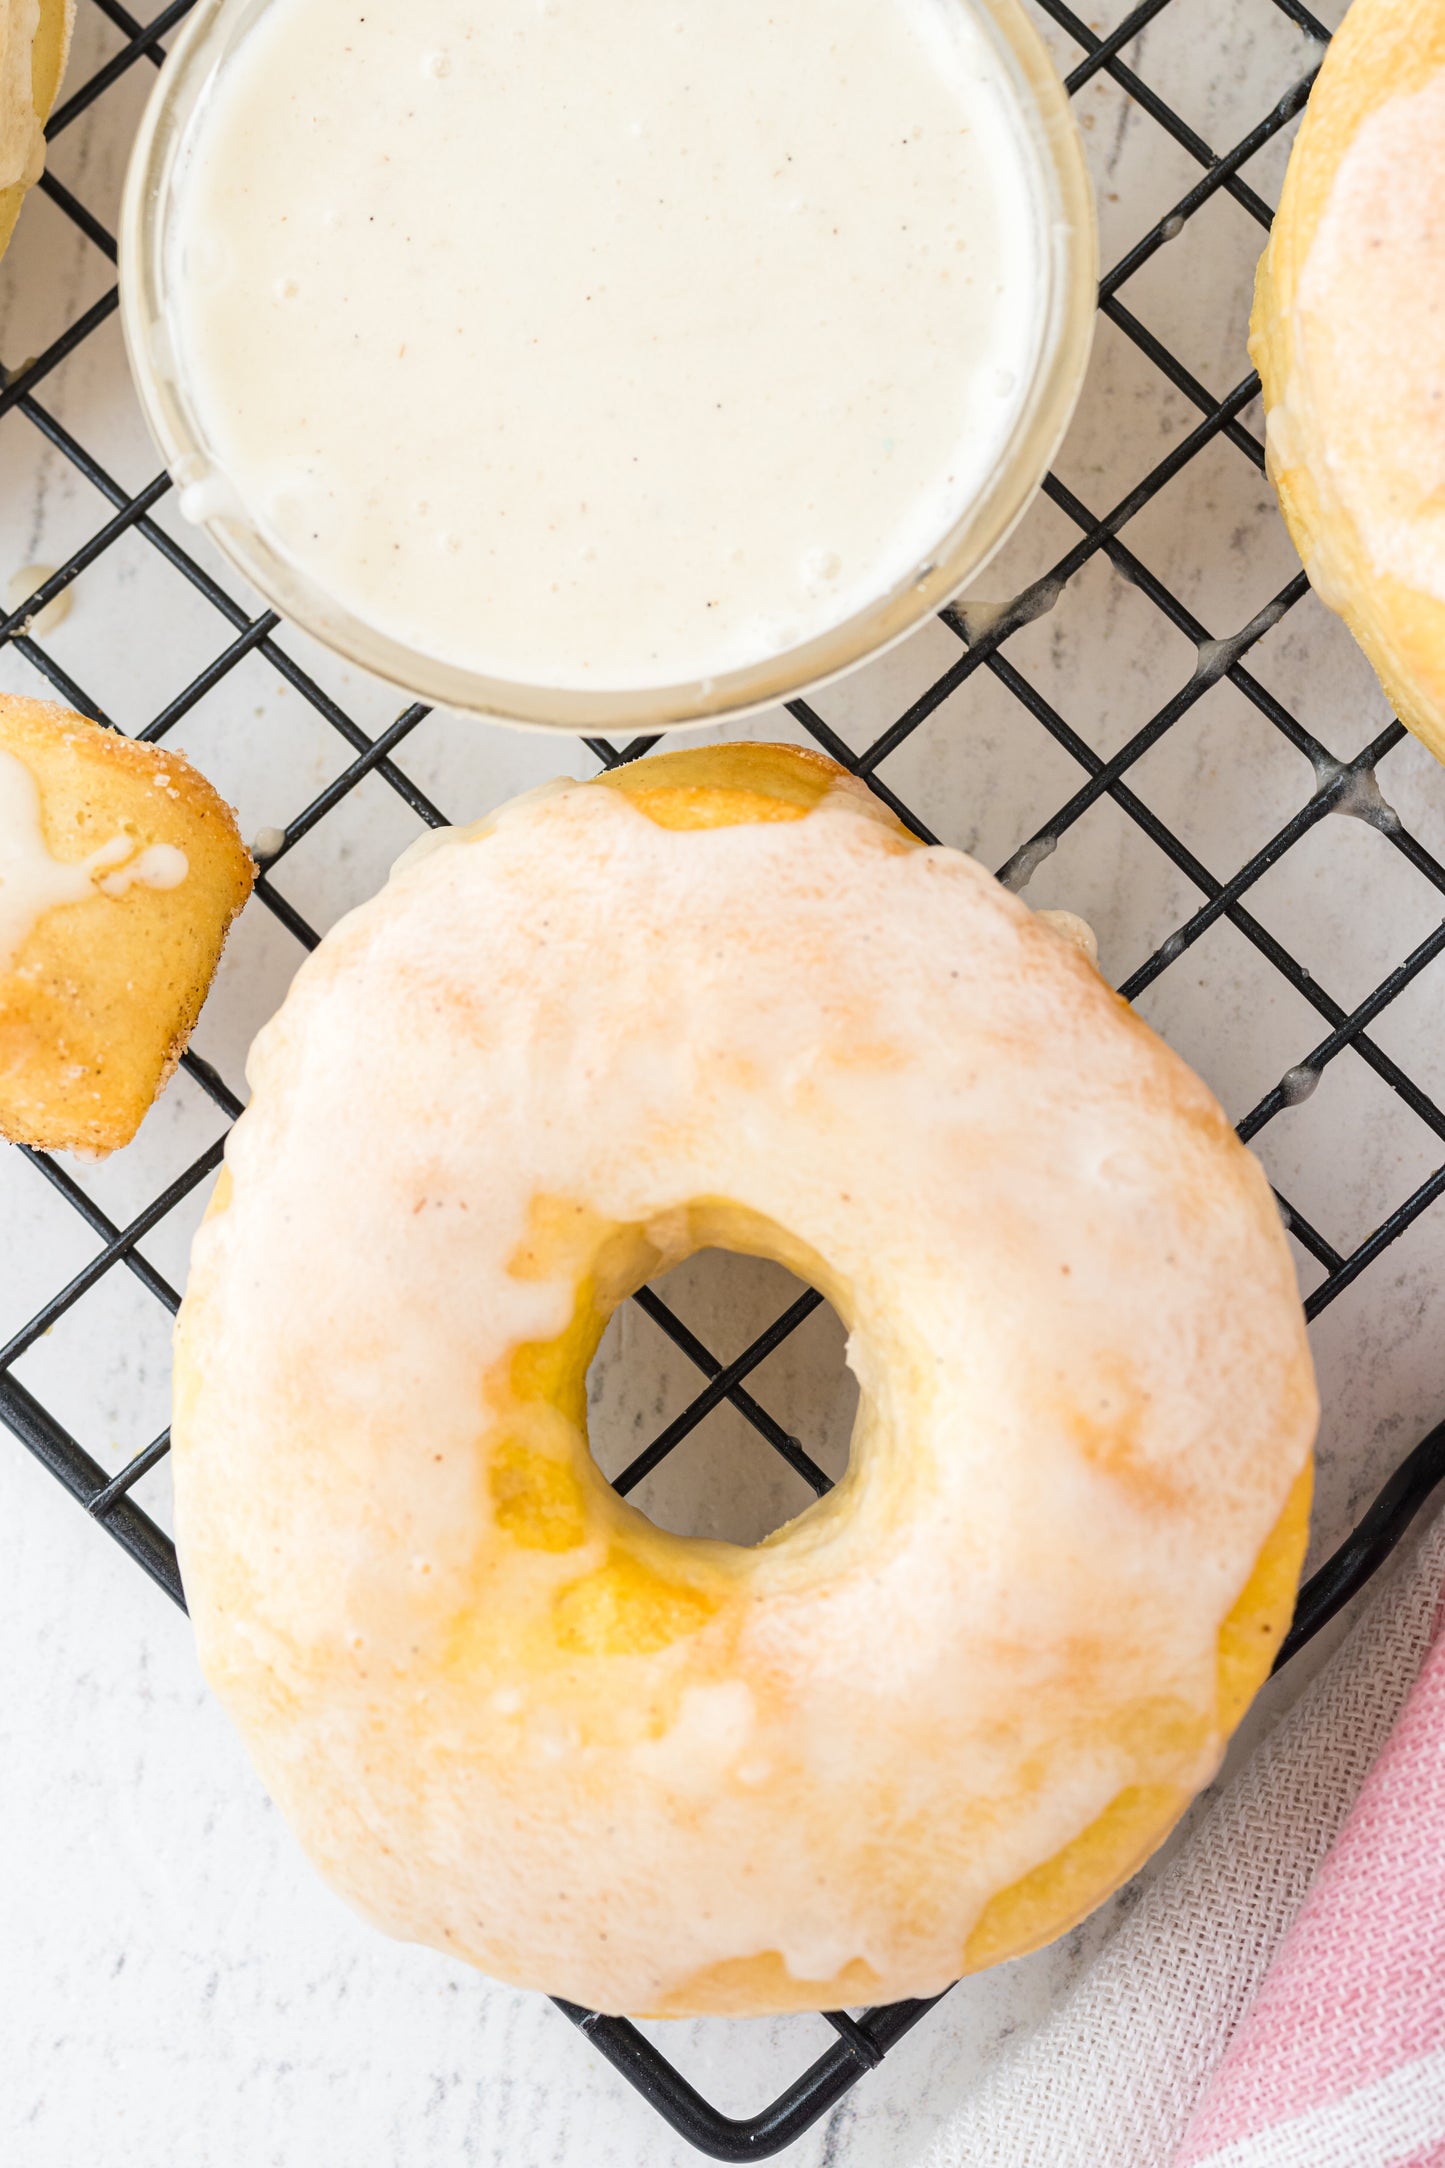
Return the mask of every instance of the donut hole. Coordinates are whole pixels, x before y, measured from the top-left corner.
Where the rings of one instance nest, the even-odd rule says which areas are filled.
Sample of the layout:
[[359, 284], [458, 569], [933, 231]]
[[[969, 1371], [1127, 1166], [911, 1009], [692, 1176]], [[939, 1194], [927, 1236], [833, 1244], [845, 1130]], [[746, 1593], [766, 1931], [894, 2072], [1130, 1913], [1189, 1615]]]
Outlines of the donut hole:
[[[668, 1533], [752, 1546], [808, 1508], [819, 1494], [771, 1444], [745, 1411], [726, 1399], [693, 1424], [653, 1470], [627, 1491], [628, 1502]], [[587, 1376], [588, 1424], [593, 1456], [613, 1481], [692, 1406], [709, 1379], [636, 1302], [627, 1301], [613, 1314]], [[859, 1393], [845, 1361], [846, 1331], [832, 1306], [821, 1301], [741, 1382], [744, 1391], [832, 1482], [845, 1472]], [[808, 1291], [808, 1284], [771, 1260], [711, 1248], [701, 1250], [650, 1283], [653, 1291], [719, 1363], [730, 1364]]]

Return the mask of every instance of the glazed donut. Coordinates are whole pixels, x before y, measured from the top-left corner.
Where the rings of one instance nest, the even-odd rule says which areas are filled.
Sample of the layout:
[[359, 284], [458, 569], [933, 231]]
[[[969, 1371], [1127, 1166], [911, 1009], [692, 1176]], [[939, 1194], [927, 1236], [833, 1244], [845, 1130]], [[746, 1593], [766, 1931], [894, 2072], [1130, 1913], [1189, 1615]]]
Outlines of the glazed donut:
[[[1207, 1090], [1109, 989], [1082, 953], [961, 854], [918, 845], [864, 787], [818, 756], [757, 745], [675, 753], [531, 795], [476, 826], [426, 838], [309, 959], [252, 1053], [253, 1092], [196, 1249], [178, 1331], [174, 1453], [178, 1544], [202, 1662], [287, 1817], [327, 1879], [382, 1928], [603, 2011], [757, 2013], [918, 1996], [1060, 1933], [1137, 1866], [1208, 1777], [1288, 1624], [1305, 1537], [1316, 1398], [1291, 1261], [1269, 1187]], [[584, 1375], [609, 1314], [632, 1288], [709, 1244], [776, 1258], [825, 1292], [846, 1323], [861, 1399], [847, 1475], [828, 1496], [753, 1549], [666, 1534], [613, 1494], [587, 1451]]]
[[75, 0], [0, 0], [0, 255], [5, 251], [28, 189], [39, 179], [44, 163], [44, 125], [52, 110], [64, 73], [74, 22]]
[[1311, 582], [1360, 642], [1399, 716], [1439, 758], [1445, 758], [1445, 298], [1440, 234], [1445, 218], [1445, 7], [1440, 0], [1356, 0], [1329, 50], [1304, 116], [1257, 281], [1250, 348], [1265, 392], [1268, 469]]

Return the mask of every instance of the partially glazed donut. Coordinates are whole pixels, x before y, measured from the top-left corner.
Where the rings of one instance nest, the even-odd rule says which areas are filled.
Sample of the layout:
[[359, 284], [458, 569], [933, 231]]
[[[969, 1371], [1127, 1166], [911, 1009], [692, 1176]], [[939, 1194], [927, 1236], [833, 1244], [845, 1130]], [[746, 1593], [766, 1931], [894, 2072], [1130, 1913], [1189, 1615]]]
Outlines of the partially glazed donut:
[[26, 194], [43, 171], [45, 148], [44, 127], [57, 98], [65, 70], [74, 24], [76, 0], [0, 0], [0, 255], [7, 247]]
[[1290, 531], [1317, 593], [1345, 619], [1376, 671], [1401, 720], [1445, 761], [1445, 250], [1445, 4], [1440, 0], [1356, 0], [1332, 41], [1302, 122], [1257, 280], [1250, 344], [1266, 404], [1268, 466]]
[[[1209, 1775], [1287, 1626], [1304, 1545], [1316, 1398], [1290, 1258], [1267, 1183], [1203, 1084], [1111, 992], [1077, 948], [957, 852], [920, 846], [834, 764], [778, 746], [658, 756], [587, 785], [560, 784], [422, 846], [310, 958], [252, 1054], [253, 1101], [234, 1131], [179, 1322], [174, 1454], [178, 1542], [203, 1665], [315, 1864], [373, 1922], [513, 1980], [609, 2011], [755, 2013], [917, 1996], [1062, 1932], [1139, 1864]], [[668, 1535], [614, 1495], [587, 1452], [584, 1377], [608, 1315], [629, 1290], [705, 1244], [775, 1257], [826, 1292], [846, 1323], [861, 1396], [848, 1473], [830, 1495], [754, 1549]]]

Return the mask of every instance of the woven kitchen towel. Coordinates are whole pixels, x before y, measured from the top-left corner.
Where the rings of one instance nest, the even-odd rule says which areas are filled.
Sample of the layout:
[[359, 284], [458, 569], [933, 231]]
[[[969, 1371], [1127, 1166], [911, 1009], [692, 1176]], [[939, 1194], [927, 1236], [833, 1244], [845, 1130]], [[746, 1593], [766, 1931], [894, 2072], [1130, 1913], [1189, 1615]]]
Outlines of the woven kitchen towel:
[[[1401, 1571], [1377, 1595], [1341, 1648], [1208, 1814], [1182, 1852], [1150, 1887], [1076, 1990], [1037, 2031], [1001, 2057], [937, 2140], [927, 2168], [1169, 2168], [1232, 2037], [1387, 1739], [1429, 1650], [1445, 1568], [1445, 1515], [1440, 1516]], [[1186, 2156], [1201, 2168], [1266, 2168], [1335, 2166], [1329, 2153], [1233, 2155], [1222, 2071], [1219, 2092], [1204, 2106], [1197, 2129], [1214, 2152]], [[1358, 2143], [1338, 2158], [1350, 2168], [1445, 2168], [1445, 2150], [1379, 2154]], [[1425, 1685], [1445, 1736], [1445, 1677], [1435, 1665]], [[1444, 1809], [1432, 1825], [1435, 1848], [1445, 1846]], [[1247, 2069], [1248, 2029], [1239, 2042], [1242, 2075]]]
[[1436, 1611], [1435, 1640], [1399, 1719], [1186, 2131], [1177, 2168], [1418, 2168], [1445, 2161], [1445, 1648]]

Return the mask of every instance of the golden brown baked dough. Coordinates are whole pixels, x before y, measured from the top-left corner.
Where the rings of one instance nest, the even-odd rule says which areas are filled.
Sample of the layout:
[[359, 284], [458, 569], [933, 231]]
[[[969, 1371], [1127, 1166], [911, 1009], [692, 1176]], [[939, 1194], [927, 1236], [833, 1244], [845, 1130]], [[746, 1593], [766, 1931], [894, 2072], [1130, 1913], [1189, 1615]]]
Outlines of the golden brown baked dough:
[[183, 1051], [213, 976], [227, 928], [250, 892], [255, 871], [230, 809], [178, 752], [133, 742], [57, 705], [0, 695], [0, 1136], [47, 1148], [105, 1152], [128, 1142]]
[[43, 125], [52, 110], [64, 72], [74, 20], [74, 0], [0, 0], [0, 255], [8, 243], [25, 196], [42, 172], [44, 158]]
[[1327, 55], [1294, 147], [1279, 208], [1258, 274], [1250, 344], [1266, 405], [1268, 466], [1288, 525], [1316, 590], [1345, 620], [1370, 660], [1399, 716], [1439, 758], [1445, 758], [1445, 4], [1440, 0], [1356, 0]]

